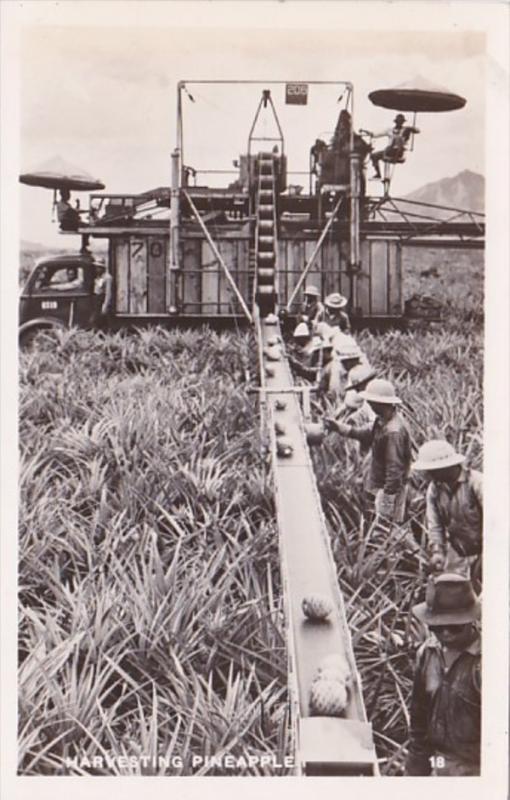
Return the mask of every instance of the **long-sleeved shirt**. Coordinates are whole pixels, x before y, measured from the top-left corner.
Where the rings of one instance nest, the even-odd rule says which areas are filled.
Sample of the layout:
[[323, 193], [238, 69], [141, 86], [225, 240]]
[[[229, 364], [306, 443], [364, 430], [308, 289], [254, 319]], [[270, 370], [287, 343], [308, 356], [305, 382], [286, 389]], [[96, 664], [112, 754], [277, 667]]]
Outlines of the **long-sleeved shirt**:
[[367, 488], [372, 491], [383, 490], [386, 495], [396, 495], [404, 488], [409, 476], [411, 460], [411, 446], [409, 433], [405, 424], [397, 411], [386, 423], [377, 417], [374, 422], [363, 427], [345, 426], [344, 431], [345, 435], [360, 441], [362, 445], [371, 447], [371, 457]]
[[426, 497], [426, 509], [429, 549], [445, 552], [448, 538], [453, 549], [464, 557], [482, 553], [483, 509], [483, 476], [479, 471], [462, 468], [459, 478], [452, 488], [448, 484], [432, 481], [428, 487]]
[[413, 776], [428, 775], [432, 772], [430, 757], [436, 754], [449, 755], [470, 768], [473, 775], [479, 774], [480, 760], [480, 708], [481, 686], [481, 658], [480, 637], [476, 638], [465, 650], [461, 651], [451, 666], [447, 668], [442, 647], [436, 639], [431, 637], [422, 646], [418, 652], [410, 709], [410, 741], [405, 774]]

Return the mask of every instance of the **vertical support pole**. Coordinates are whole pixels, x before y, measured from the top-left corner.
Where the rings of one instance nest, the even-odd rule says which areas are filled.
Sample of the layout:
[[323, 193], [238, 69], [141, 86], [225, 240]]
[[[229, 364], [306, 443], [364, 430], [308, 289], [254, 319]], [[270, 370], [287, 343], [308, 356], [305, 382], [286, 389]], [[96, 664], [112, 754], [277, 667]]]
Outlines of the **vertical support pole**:
[[350, 262], [349, 266], [350, 288], [351, 307], [356, 307], [357, 301], [356, 291], [357, 287], [357, 278], [356, 273], [360, 268], [360, 171], [361, 167], [359, 155], [351, 148], [350, 157], [350, 181], [351, 193], [349, 206], [350, 224]]
[[179, 186], [180, 168], [180, 152], [177, 147], [172, 153], [171, 159], [172, 165], [170, 203], [170, 227], [169, 250], [169, 269], [170, 291], [170, 309], [177, 311], [178, 307], [177, 278], [179, 267], [179, 226], [180, 204], [180, 190]]

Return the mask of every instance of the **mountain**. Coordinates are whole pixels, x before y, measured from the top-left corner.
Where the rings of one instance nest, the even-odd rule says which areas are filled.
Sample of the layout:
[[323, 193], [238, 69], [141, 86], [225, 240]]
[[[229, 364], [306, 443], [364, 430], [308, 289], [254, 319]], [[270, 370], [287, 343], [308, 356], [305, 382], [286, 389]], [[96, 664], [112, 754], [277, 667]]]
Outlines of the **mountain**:
[[450, 207], [484, 213], [485, 180], [483, 176], [469, 170], [465, 170], [452, 177], [447, 177], [425, 185], [406, 196], [406, 199]]
[[34, 242], [22, 239], [20, 243], [20, 251], [27, 253], [36, 253], [48, 251], [49, 247], [38, 242]]

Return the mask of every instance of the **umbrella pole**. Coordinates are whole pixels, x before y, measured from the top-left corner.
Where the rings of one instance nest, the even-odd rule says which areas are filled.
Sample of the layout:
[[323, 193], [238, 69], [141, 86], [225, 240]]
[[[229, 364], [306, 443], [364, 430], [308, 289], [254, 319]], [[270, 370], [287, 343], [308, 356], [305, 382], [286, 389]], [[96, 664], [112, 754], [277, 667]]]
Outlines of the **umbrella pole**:
[[[411, 139], [409, 151], [413, 153], [414, 147], [414, 138], [415, 136], [414, 131], [411, 135]], [[413, 115], [413, 128], [416, 128], [416, 122], [417, 112], [415, 111]]]
[[57, 195], [57, 191], [55, 188], [53, 192], [52, 215], [51, 220], [53, 224], [56, 220], [55, 214], [56, 214]]

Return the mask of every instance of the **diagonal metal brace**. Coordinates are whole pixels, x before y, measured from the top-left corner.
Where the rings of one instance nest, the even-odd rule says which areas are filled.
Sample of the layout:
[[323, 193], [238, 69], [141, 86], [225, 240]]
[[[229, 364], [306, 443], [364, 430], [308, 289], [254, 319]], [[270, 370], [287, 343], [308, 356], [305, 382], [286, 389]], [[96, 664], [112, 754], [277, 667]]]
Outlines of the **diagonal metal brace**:
[[307, 276], [321, 248], [325, 238], [329, 230], [332, 225], [344, 197], [340, 197], [330, 217], [327, 221], [312, 253], [288, 301], [286, 308], [287, 312], [289, 312], [292, 304]]
[[204, 222], [201, 216], [187, 191], [183, 189], [183, 193], [190, 206], [191, 209], [203, 231], [206, 238], [216, 258], [220, 264], [230, 285], [236, 296], [245, 315], [251, 324], [253, 322], [253, 318], [228, 268], [217, 247]]

